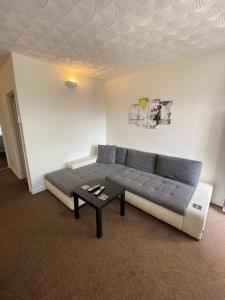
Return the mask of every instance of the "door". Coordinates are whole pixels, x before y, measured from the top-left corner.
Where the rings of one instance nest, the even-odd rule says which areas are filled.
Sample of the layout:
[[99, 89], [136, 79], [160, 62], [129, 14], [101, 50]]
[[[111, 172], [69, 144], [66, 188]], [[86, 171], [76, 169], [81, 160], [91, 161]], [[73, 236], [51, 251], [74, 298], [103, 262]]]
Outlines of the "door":
[[8, 96], [8, 102], [10, 121], [13, 135], [14, 143], [16, 147], [18, 166], [20, 170], [21, 178], [26, 178], [26, 172], [24, 155], [23, 151], [22, 140], [19, 123], [20, 123], [19, 115], [17, 111], [16, 103], [15, 99], [14, 92], [11, 92]]

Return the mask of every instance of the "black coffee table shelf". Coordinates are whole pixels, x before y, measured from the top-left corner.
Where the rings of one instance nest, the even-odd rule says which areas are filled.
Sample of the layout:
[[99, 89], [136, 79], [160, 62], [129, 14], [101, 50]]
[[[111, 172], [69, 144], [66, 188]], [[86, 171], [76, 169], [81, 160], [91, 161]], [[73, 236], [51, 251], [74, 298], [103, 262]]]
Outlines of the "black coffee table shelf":
[[125, 189], [121, 185], [105, 180], [101, 179], [97, 179], [91, 181], [87, 183], [90, 187], [91, 186], [98, 184], [105, 186], [105, 190], [101, 193], [107, 194], [108, 198], [105, 201], [98, 199], [99, 198], [93, 194], [95, 193], [90, 193], [86, 190], [84, 190], [80, 187], [79, 187], [75, 189], [73, 194], [74, 200], [74, 208], [75, 218], [77, 219], [80, 217], [78, 200], [79, 198], [93, 207], [96, 211], [96, 236], [99, 238], [103, 237], [102, 236], [102, 208], [104, 207], [117, 197], [120, 197], [120, 215], [123, 216], [125, 215]]

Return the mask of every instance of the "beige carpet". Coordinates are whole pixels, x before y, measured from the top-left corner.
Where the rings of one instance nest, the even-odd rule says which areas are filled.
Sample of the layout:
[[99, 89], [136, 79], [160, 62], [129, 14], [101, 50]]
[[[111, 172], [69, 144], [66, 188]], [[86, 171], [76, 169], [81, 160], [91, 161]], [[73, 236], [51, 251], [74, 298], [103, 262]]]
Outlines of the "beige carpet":
[[29, 193], [25, 183], [16, 179], [10, 170], [2, 170], [0, 174], [0, 299], [139, 299], [225, 299], [225, 215], [216, 207], [210, 207], [205, 233], [201, 242], [195, 241], [181, 232], [129, 205], [126, 206], [126, 215], [123, 219], [119, 214], [119, 202], [116, 200], [103, 210], [103, 238], [99, 240], [95, 238], [95, 211], [89, 206], [82, 207], [80, 211], [81, 216], [80, 220], [75, 220], [72, 213], [58, 201], [50, 193], [46, 191], [34, 196]]

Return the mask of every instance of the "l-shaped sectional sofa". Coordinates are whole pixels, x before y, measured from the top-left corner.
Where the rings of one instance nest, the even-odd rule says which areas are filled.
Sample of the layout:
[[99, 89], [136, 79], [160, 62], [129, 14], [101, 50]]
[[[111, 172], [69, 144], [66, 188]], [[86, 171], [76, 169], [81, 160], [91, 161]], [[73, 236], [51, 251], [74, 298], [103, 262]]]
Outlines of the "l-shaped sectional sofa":
[[[120, 184], [124, 186], [126, 191], [126, 201], [149, 214], [175, 227], [198, 240], [202, 238], [213, 188], [209, 184], [199, 181], [202, 167], [202, 163], [197, 161], [151, 153], [130, 149], [108, 145], [98, 145], [98, 157], [94, 156], [73, 161], [68, 163], [66, 168], [49, 173], [45, 177], [46, 185], [47, 189], [66, 205], [69, 209], [74, 210], [73, 193], [74, 188], [82, 185], [91, 180], [99, 178], [109, 180]], [[79, 204], [82, 205], [82, 199]]]

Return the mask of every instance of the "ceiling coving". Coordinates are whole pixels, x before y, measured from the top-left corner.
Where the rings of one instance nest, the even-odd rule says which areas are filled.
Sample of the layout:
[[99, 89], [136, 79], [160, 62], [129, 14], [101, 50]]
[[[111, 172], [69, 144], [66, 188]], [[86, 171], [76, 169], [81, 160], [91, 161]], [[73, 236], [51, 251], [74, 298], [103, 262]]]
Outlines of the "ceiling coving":
[[225, 0], [219, 0], [81, 0], [0, 0], [0, 54], [10, 51], [52, 62], [62, 64], [101, 78], [107, 78], [139, 69], [156, 63], [185, 55], [189, 55], [225, 46]]

